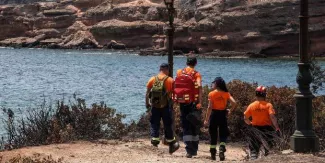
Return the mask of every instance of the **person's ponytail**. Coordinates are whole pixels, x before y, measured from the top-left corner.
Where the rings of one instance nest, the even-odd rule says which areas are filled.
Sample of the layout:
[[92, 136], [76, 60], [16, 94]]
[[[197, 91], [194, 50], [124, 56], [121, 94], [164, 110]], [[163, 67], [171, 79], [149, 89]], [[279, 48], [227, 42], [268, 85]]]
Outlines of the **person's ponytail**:
[[225, 81], [222, 79], [224, 78], [218, 77], [216, 78], [215, 79], [213, 83], [215, 84], [216, 88], [217, 87], [221, 90], [225, 92], [229, 92], [226, 85]]

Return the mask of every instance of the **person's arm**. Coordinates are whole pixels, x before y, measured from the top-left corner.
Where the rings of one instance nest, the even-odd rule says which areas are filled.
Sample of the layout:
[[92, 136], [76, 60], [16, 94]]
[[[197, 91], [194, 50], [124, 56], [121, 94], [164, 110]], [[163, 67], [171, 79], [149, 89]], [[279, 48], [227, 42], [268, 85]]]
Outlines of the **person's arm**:
[[274, 127], [275, 127], [276, 131], [279, 131], [280, 129], [278, 124], [277, 119], [274, 114], [270, 114], [270, 118]]
[[145, 97], [145, 101], [146, 107], [148, 110], [151, 106], [149, 98], [152, 86], [153, 86], [154, 78], [152, 78], [148, 81], [147, 85], [147, 89]]
[[200, 106], [197, 106], [197, 109], [200, 109], [201, 105], [203, 101], [203, 93], [202, 82], [202, 78], [200, 74], [201, 73], [197, 73], [197, 81], [196, 81], [198, 85], [199, 89], [199, 94], [198, 105]]
[[196, 108], [200, 109], [201, 107], [202, 102], [203, 100], [202, 101], [203, 97], [203, 91], [202, 86], [199, 86], [199, 99], [198, 103], [200, 106]]
[[244, 113], [244, 120], [247, 125], [252, 125], [252, 122], [248, 119], [252, 116], [251, 113], [251, 108], [250, 107], [252, 106], [248, 106], [248, 107]]
[[209, 99], [208, 107], [205, 120], [204, 123], [206, 126], [208, 124], [212, 109], [212, 103]]
[[252, 124], [250, 120], [248, 119], [250, 118], [245, 115], [244, 118], [244, 120], [247, 125], [251, 125]]
[[146, 108], [148, 109], [151, 105], [149, 101], [149, 98], [150, 90], [151, 89], [147, 88], [145, 99]]
[[231, 107], [229, 112], [228, 115], [231, 115], [232, 111], [233, 112], [237, 105], [237, 103], [233, 97], [231, 95], [229, 99], [229, 100], [231, 104]]
[[281, 130], [280, 129], [278, 124], [277, 119], [275, 116], [275, 111], [272, 104], [269, 104], [269, 115], [272, 123], [276, 130], [277, 131]]

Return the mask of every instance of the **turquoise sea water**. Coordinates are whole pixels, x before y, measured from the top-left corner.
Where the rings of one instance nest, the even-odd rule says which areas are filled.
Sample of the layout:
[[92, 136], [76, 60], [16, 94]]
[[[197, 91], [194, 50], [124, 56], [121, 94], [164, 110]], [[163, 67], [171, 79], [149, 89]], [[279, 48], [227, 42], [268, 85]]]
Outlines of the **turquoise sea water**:
[[[9, 107], [15, 110], [20, 109], [27, 112], [29, 108], [39, 104], [44, 100], [54, 102], [63, 98], [67, 101], [72, 98], [74, 92], [78, 97], [86, 99], [87, 104], [104, 101], [108, 105], [127, 115], [128, 119], [136, 120], [145, 111], [144, 102], [144, 96], [147, 80], [158, 72], [158, 66], [162, 63], [167, 61], [167, 57], [148, 56], [144, 57], [138, 56], [134, 53], [126, 52], [118, 52], [91, 50], [82, 51], [70, 50], [25, 49], [0, 49], [0, 107]], [[216, 76], [221, 76], [228, 82], [234, 79], [238, 79], [249, 82], [257, 82], [261, 84], [269, 86], [271, 85], [296, 87], [297, 59], [198, 59], [198, 63], [197, 70], [203, 75], [203, 84], [209, 84]], [[186, 57], [175, 57], [175, 70], [185, 67]], [[325, 65], [324, 60], [320, 64]]]

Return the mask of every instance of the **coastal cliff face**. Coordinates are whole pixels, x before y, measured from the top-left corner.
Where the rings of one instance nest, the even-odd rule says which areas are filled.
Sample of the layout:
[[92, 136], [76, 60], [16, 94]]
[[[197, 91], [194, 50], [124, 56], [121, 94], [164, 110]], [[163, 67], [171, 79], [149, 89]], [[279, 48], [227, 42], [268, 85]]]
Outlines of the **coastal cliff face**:
[[[64, 48], [97, 48], [114, 47], [164, 49], [166, 44], [165, 29], [168, 18], [163, 0], [117, 0], [113, 1], [103, 0], [60, 0], [53, 2], [38, 2], [25, 4], [7, 5], [0, 6], [0, 46]], [[294, 55], [298, 53], [299, 34], [299, 2], [295, 0], [270, 0], [266, 3], [261, 0], [251, 0], [247, 1], [231, 0], [226, 2], [210, 0], [176, 0], [175, 5], [177, 12], [175, 16], [175, 38], [174, 45], [175, 49], [185, 52], [193, 50], [203, 54], [217, 55], [222, 52], [229, 51], [256, 54], [261, 54], [269, 56]], [[310, 18], [310, 52], [321, 55], [325, 53], [325, 16]], [[325, 14], [325, 0], [310, 1], [310, 15], [318, 15]]]

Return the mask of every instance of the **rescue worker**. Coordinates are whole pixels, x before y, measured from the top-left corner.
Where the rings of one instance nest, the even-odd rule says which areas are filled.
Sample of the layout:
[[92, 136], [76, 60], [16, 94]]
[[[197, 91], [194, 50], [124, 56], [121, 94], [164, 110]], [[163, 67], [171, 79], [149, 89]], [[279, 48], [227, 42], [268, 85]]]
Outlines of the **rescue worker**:
[[[185, 148], [187, 153], [185, 157], [190, 158], [197, 155], [199, 140], [199, 134], [198, 125], [190, 121], [188, 117], [193, 115], [191, 114], [201, 109], [202, 95], [202, 81], [201, 74], [194, 69], [197, 64], [197, 58], [190, 55], [187, 59], [187, 66], [183, 69], [179, 69], [177, 72], [177, 76], [175, 80], [175, 87], [174, 91], [176, 102], [180, 104], [181, 118], [180, 116], [182, 126], [183, 136], [183, 140], [186, 146]], [[200, 118], [198, 121], [202, 122]], [[200, 115], [196, 117], [201, 117]], [[185, 81], [185, 83], [181, 82]]]
[[[261, 86], [257, 87], [255, 92], [257, 100], [249, 105], [247, 109], [244, 113], [244, 119], [247, 125], [252, 125], [258, 132], [259, 133], [255, 132], [250, 135], [249, 142], [250, 156], [252, 160], [257, 159], [259, 154], [259, 151], [263, 141], [266, 141], [270, 148], [273, 146], [274, 139], [275, 133], [280, 134], [280, 129], [278, 125], [277, 120], [275, 116], [275, 112], [272, 104], [266, 101], [267, 90], [264, 86]], [[264, 146], [265, 152], [265, 156], [267, 156], [269, 152], [268, 148]]]
[[[219, 131], [219, 141], [220, 139], [219, 153], [220, 161], [225, 161], [226, 143], [229, 133], [227, 121], [227, 116], [231, 114], [235, 108], [236, 106], [236, 102], [232, 96], [230, 94], [227, 89], [225, 81], [221, 77], [217, 77], [212, 83], [213, 91], [210, 92], [208, 96], [209, 103], [204, 124], [207, 125], [209, 124], [210, 144], [210, 148], [211, 158], [212, 160], [216, 160], [217, 147], [218, 129]], [[231, 107], [229, 111], [226, 108], [229, 100]]]
[[146, 107], [151, 110], [151, 116], [150, 120], [151, 126], [151, 138], [152, 136], [151, 143], [152, 145], [157, 147], [160, 142], [160, 122], [162, 118], [164, 128], [166, 141], [169, 143], [169, 153], [171, 154], [175, 152], [175, 151], [179, 149], [179, 144], [176, 140], [174, 136], [172, 127], [173, 123], [173, 109], [171, 101], [171, 96], [173, 89], [173, 79], [170, 77], [168, 77], [169, 73], [169, 66], [166, 62], [160, 65], [160, 71], [158, 75], [151, 78], [150, 79], [147, 84], [146, 101]]

